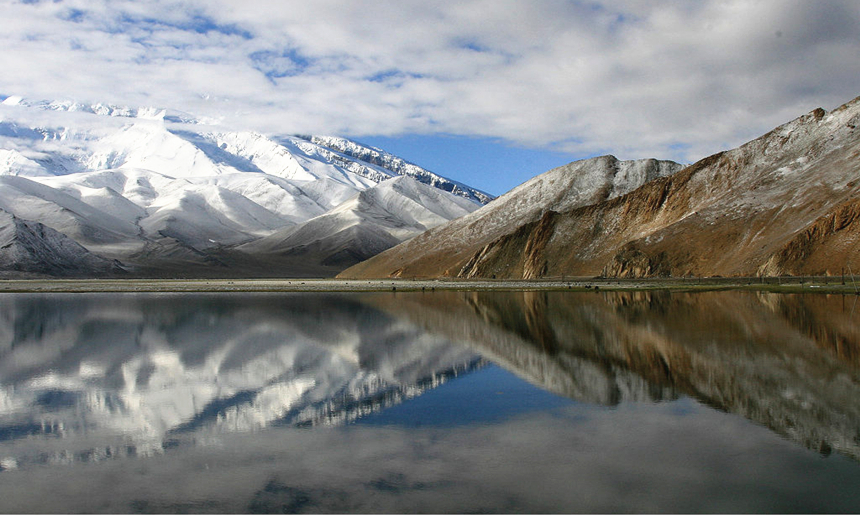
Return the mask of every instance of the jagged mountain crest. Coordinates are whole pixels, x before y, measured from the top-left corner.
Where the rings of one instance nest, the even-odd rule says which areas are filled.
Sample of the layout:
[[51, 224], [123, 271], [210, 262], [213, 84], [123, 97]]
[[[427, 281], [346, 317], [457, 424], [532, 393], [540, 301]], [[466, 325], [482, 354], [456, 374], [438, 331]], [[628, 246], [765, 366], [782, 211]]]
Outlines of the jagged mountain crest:
[[409, 176], [416, 180], [483, 204], [490, 202], [494, 197], [484, 192], [477, 190], [466, 185], [437, 175], [425, 169], [378, 148], [367, 146], [345, 138], [329, 136], [315, 136], [299, 135], [298, 137], [353, 158], [376, 165], [399, 175]]
[[17, 105], [53, 111], [78, 112], [114, 117], [163, 120], [170, 122], [194, 124], [202, 124], [217, 123], [217, 120], [197, 117], [188, 113], [176, 110], [152, 107], [140, 107], [136, 108], [107, 103], [86, 103], [73, 100], [33, 100], [17, 95], [5, 96], [0, 94], [0, 101], [7, 105]]
[[[221, 159], [236, 164], [236, 156], [249, 160], [238, 167], [254, 169], [261, 156], [281, 156], [294, 162], [287, 168], [296, 173], [303, 168], [287, 149], [291, 149], [317, 157], [321, 157], [353, 173], [377, 183], [394, 176], [403, 175], [484, 205], [495, 197], [456, 181], [445, 178], [378, 148], [366, 146], [345, 138], [331, 136], [297, 135], [293, 137], [275, 137], [271, 139], [257, 133], [227, 133], [187, 131], [177, 128], [168, 132], [196, 144], [197, 149], [207, 154], [217, 162]], [[72, 100], [50, 101], [34, 101], [18, 96], [0, 96], [4, 105], [59, 112], [84, 113], [115, 118], [127, 118], [136, 120], [168, 122], [183, 125], [197, 125], [218, 126], [218, 120], [197, 117], [180, 111], [151, 107], [134, 108], [102, 103], [88, 104]], [[63, 139], [68, 136], [68, 129], [58, 130], [41, 127], [36, 129], [46, 139]], [[116, 168], [118, 155], [109, 153], [95, 162], [97, 168]], [[127, 128], [137, 137], [150, 138], [155, 137], [136, 127]], [[256, 140], [258, 153], [248, 152], [249, 145], [246, 140]], [[243, 141], [236, 141], [238, 135], [242, 135]], [[259, 152], [261, 146], [269, 147]], [[271, 174], [271, 170], [261, 170]]]

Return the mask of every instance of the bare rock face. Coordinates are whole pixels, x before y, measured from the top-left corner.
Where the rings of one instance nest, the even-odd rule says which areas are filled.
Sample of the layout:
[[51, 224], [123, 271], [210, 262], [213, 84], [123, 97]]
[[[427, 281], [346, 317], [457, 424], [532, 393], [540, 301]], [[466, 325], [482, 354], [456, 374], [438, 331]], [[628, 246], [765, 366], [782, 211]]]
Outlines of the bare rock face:
[[[857, 130], [860, 110], [860, 97], [828, 113], [822, 109], [815, 110], [733, 150], [715, 154], [674, 173], [657, 174], [619, 195], [582, 195], [582, 191], [570, 187], [563, 191], [577, 201], [554, 200], [541, 202], [540, 180], [527, 183], [468, 216], [392, 249], [342, 273], [344, 277], [388, 276], [395, 268], [402, 275], [521, 278], [576, 276], [638, 277], [673, 276], [739, 276], [793, 274], [839, 274], [844, 267], [860, 268], [860, 262], [856, 262], [860, 205], [860, 134]], [[525, 198], [544, 208], [504, 231], [484, 230], [485, 239], [456, 237], [471, 229], [487, 225], [487, 219], [517, 221], [506, 212]], [[601, 158], [568, 168], [571, 173], [588, 174]], [[461, 244], [457, 251], [449, 251], [447, 257], [439, 255], [452, 247], [454, 241]]]
[[617, 254], [613, 258], [610, 263], [605, 266], [601, 274], [606, 277], [631, 278], [639, 278], [659, 276], [668, 276], [670, 267], [666, 266], [665, 257], [665, 252], [653, 257], [633, 247], [623, 249]]
[[780, 251], [774, 254], [758, 269], [758, 274], [763, 276], [789, 274], [797, 275], [807, 270], [823, 270], [827, 273], [834, 274], [840, 261], [849, 264], [850, 253], [860, 234], [860, 226], [857, 222], [860, 217], [860, 199], [850, 199], [829, 213], [818, 218], [815, 222], [784, 245]]

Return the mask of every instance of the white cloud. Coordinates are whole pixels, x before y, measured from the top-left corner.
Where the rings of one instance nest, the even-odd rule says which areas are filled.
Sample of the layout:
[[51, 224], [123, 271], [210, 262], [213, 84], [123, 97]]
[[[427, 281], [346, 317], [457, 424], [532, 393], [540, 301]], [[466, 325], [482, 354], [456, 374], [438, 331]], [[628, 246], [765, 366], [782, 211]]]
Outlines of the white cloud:
[[170, 107], [225, 119], [261, 131], [338, 133], [351, 136], [439, 132], [504, 138], [522, 145], [551, 146], [579, 153], [613, 152], [622, 157], [660, 156], [689, 160], [744, 141], [817, 106], [831, 108], [858, 95], [860, 72], [860, 4], [853, 1], [718, 0], [677, 2], [445, 1], [324, 1], [306, 2], [155, 0], [145, 2], [69, 1], [33, 3], [5, 2], [0, 27], [0, 93]]

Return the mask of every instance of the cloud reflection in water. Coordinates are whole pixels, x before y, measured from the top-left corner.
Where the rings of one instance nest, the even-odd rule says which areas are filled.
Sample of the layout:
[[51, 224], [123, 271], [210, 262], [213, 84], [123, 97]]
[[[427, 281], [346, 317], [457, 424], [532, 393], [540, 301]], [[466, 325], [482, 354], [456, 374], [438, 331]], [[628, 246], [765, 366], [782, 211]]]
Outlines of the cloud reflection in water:
[[856, 511], [860, 506], [855, 486], [858, 481], [858, 327], [839, 297], [738, 294], [580, 294], [435, 292], [424, 294], [311, 295], [141, 295], [3, 296], [0, 320], [0, 511], [225, 512], [264, 511], [455, 511]]

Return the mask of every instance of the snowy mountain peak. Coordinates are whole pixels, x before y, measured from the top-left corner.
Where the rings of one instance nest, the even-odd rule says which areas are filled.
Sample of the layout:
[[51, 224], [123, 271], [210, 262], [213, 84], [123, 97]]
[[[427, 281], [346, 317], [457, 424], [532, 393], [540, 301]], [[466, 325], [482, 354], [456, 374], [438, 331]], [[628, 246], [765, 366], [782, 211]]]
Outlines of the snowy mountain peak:
[[351, 140], [344, 138], [329, 136], [298, 136], [315, 144], [337, 151], [344, 155], [377, 165], [398, 175], [410, 176], [418, 181], [455, 194], [479, 203], [485, 204], [492, 200], [493, 196], [460, 183], [445, 178], [375, 147], [366, 146]]
[[16, 95], [5, 97], [0, 104], [8, 106], [18, 106], [47, 111], [78, 112], [110, 117], [133, 118], [157, 120], [187, 124], [218, 124], [217, 120], [209, 118], [199, 118], [184, 112], [169, 109], [146, 106], [136, 108], [103, 103], [88, 104], [72, 100], [32, 100]]
[[[464, 185], [439, 176], [378, 149], [370, 149], [341, 138], [279, 136], [236, 130], [169, 109], [135, 108], [70, 101], [36, 101], [9, 95], [0, 102], [0, 208], [23, 220], [41, 223], [77, 242], [92, 253], [121, 262], [145, 275], [296, 275], [334, 275], [340, 265], [324, 266], [306, 259], [297, 264], [279, 241], [277, 255], [267, 253], [263, 259], [237, 247], [304, 225], [371, 189], [386, 186], [372, 194], [376, 207], [387, 211], [385, 216], [364, 216], [373, 211], [344, 206], [340, 212], [351, 212], [363, 222], [345, 226], [339, 236], [327, 232], [305, 243], [321, 248], [320, 238], [334, 238], [336, 248], [316, 253], [322, 261], [349, 248], [349, 255], [366, 257], [429, 228], [475, 209], [490, 197]], [[387, 181], [403, 176], [410, 178], [385, 185]]]

